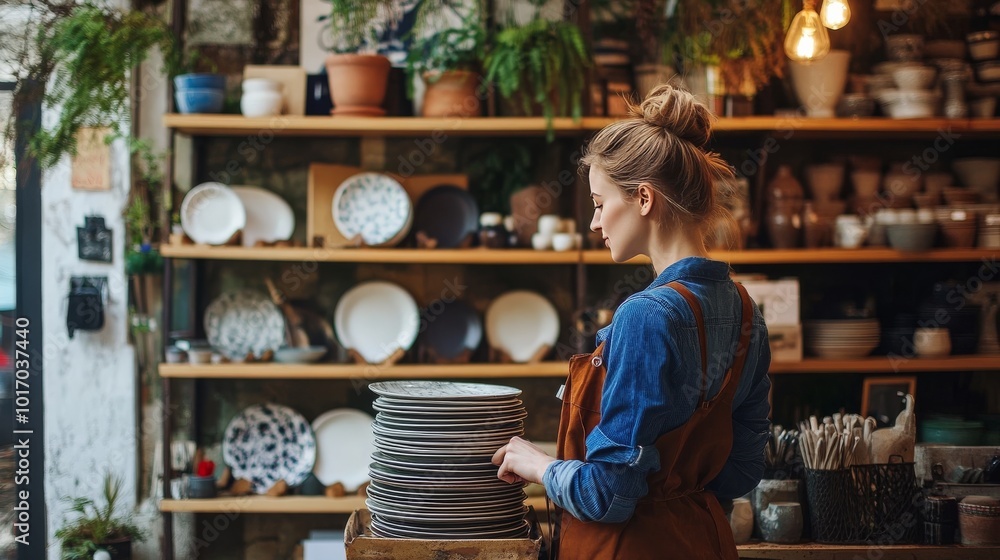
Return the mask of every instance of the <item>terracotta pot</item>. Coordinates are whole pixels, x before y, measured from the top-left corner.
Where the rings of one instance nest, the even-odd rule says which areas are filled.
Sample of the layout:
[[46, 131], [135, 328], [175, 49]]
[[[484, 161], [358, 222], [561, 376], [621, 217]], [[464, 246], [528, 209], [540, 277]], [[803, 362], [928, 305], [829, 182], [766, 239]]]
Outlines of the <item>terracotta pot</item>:
[[453, 70], [438, 74], [427, 73], [423, 76], [426, 87], [422, 111], [422, 117], [475, 117], [481, 115], [481, 102], [478, 94], [479, 76], [476, 72]]
[[332, 112], [335, 115], [360, 116], [380, 116], [386, 113], [381, 106], [385, 100], [390, 63], [386, 57], [380, 55], [332, 54], [327, 56], [326, 65], [334, 108]]

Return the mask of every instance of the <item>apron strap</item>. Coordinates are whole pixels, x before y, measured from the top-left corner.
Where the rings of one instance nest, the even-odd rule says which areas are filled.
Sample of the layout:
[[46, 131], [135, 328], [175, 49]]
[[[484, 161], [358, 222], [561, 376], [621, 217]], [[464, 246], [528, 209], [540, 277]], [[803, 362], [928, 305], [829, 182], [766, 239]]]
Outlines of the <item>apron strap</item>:
[[753, 302], [742, 283], [734, 282], [742, 301], [742, 319], [740, 335], [735, 357], [732, 365], [727, 371], [719, 392], [721, 394], [729, 384], [734, 381], [738, 384], [744, 369], [746, 360], [749, 350], [750, 340], [753, 329]]
[[700, 303], [690, 290], [678, 281], [674, 281], [669, 283], [665, 286], [673, 289], [683, 296], [687, 302], [693, 313], [696, 321], [700, 348], [702, 372], [701, 381], [701, 392], [698, 405], [701, 406], [706, 400], [709, 383], [708, 373], [707, 352], [707, 340], [703, 312]]

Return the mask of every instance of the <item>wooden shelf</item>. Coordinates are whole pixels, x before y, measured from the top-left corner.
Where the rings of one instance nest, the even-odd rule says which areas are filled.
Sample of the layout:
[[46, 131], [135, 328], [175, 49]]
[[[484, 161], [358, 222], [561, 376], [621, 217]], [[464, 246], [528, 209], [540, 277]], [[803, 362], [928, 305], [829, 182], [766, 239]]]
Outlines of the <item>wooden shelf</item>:
[[344, 364], [291, 364], [269, 363], [193, 365], [189, 364], [159, 364], [160, 377], [175, 378], [218, 379], [339, 379], [373, 381], [377, 379], [468, 378], [484, 379], [493, 378], [539, 378], [566, 377], [568, 365], [564, 362], [542, 362], [535, 364], [503, 364], [485, 363], [436, 365], [432, 364], [404, 364], [388, 366]]
[[[711, 253], [711, 257], [734, 265], [747, 264], [820, 264], [934, 262], [972, 262], [984, 259], [996, 258], [1000, 253], [999, 249], [936, 249], [924, 252], [906, 252], [883, 248], [842, 249], [837, 248], [825, 248], [821, 249], [792, 249], [788, 250], [768, 249], [759, 249], [740, 251], [719, 251]], [[597, 249], [582, 251], [582, 261], [586, 264], [620, 264], [613, 261], [609, 251]], [[623, 264], [646, 264], [650, 261], [643, 256], [631, 260]]]
[[886, 356], [878, 356], [860, 359], [840, 360], [809, 358], [799, 362], [772, 362], [769, 373], [775, 374], [832, 373], [904, 373], [937, 372], [947, 373], [971, 371], [1000, 371], [1000, 355], [967, 355], [932, 359], [928, 358], [890, 358]]
[[[335, 249], [296, 247], [292, 248], [191, 245], [176, 245], [164, 244], [159, 249], [164, 257], [185, 259], [367, 263], [452, 264], [487, 265], [564, 265], [581, 263], [599, 265], [620, 264], [614, 262], [609, 251], [599, 249], [579, 251], [537, 251], [529, 249], [421, 249], [389, 248]], [[881, 248], [847, 249], [825, 248], [821, 249], [793, 249], [789, 250], [761, 249], [730, 252], [712, 252], [711, 257], [734, 264], [807, 264], [937, 262], [969, 262], [995, 258], [1000, 254], [999, 249], [937, 249], [925, 252], [906, 252]], [[648, 264], [650, 259], [639, 257], [624, 264]]]
[[[227, 513], [290, 514], [349, 514], [356, 510], [365, 508], [365, 496], [348, 496], [340, 498], [328, 498], [324, 496], [290, 496], [278, 497], [254, 496], [205, 499], [164, 499], [160, 501], [159, 508], [161, 512], [182, 513]], [[545, 510], [545, 497], [530, 497], [525, 500], [525, 504], [533, 507], [541, 512]]]
[[379, 248], [339, 249], [296, 247], [292, 248], [191, 245], [175, 245], [165, 244], [160, 247], [161, 254], [165, 257], [189, 259], [326, 262], [372, 263], [455, 264], [491, 264], [514, 265], [577, 264], [580, 259], [579, 251], [537, 251], [529, 249], [413, 249]]
[[[543, 117], [453, 118], [382, 117], [378, 118], [309, 116], [284, 116], [252, 118], [229, 114], [166, 114], [163, 119], [163, 126], [185, 134], [211, 136], [245, 136], [254, 135], [297, 136], [404, 136], [429, 135], [442, 141], [449, 136], [487, 135], [492, 136], [538, 136], [546, 133], [548, 126]], [[1000, 119], [908, 119], [870, 118], [858, 119], [753, 116], [717, 119], [714, 128], [717, 133], [776, 133], [779, 138], [797, 134], [868, 135], [907, 135], [922, 134], [935, 135], [945, 131], [957, 133], [988, 134], [1000, 132]], [[578, 121], [568, 118], [555, 118], [552, 124], [554, 132], [560, 135], [580, 135], [596, 131], [619, 118], [587, 117]]]
[[996, 559], [1000, 554], [1000, 547], [967, 547], [958, 545], [948, 546], [916, 545], [828, 545], [812, 543], [789, 545], [762, 543], [737, 545], [740, 558], [757, 558], [773, 560], [857, 560], [863, 558], [882, 558], [886, 560], [977, 560]]

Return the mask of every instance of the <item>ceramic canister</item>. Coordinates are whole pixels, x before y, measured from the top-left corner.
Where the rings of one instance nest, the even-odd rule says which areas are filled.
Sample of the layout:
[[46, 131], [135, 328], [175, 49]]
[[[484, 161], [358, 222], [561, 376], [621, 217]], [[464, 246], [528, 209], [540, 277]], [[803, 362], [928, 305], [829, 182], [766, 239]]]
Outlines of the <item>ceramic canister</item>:
[[766, 510], [761, 513], [761, 534], [764, 541], [775, 543], [796, 543], [801, 539], [803, 528], [803, 517], [800, 503], [791, 502], [771, 502]]

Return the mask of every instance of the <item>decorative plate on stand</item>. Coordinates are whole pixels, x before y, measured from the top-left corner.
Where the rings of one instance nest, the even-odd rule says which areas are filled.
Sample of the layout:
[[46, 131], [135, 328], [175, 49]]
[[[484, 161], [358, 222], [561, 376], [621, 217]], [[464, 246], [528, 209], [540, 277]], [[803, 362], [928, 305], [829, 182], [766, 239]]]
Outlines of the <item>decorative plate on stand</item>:
[[372, 246], [389, 246], [397, 244], [404, 239], [413, 221], [413, 208], [408, 194], [400, 183], [387, 175], [376, 173], [360, 173], [345, 180], [336, 190], [332, 204], [332, 213], [335, 224], [346, 239], [350, 240], [360, 235], [365, 245]]
[[246, 213], [246, 224], [243, 231], [242, 244], [246, 247], [253, 247], [258, 240], [270, 243], [290, 239], [294, 231], [295, 221], [293, 210], [283, 198], [272, 192], [262, 188], [250, 186], [231, 186], [232, 190], [242, 202]]
[[200, 184], [189, 191], [183, 199], [180, 210], [181, 225], [186, 234], [197, 243], [216, 245], [224, 244], [246, 225], [246, 212], [240, 197], [229, 187], [221, 183], [211, 182]]
[[337, 304], [334, 317], [334, 327], [337, 336], [344, 348], [356, 351], [367, 363], [376, 364], [384, 362], [400, 349], [407, 350], [413, 345], [419, 330], [419, 311], [416, 303], [407, 291], [394, 283], [378, 281], [359, 284], [344, 294]]
[[310, 425], [299, 413], [289, 407], [273, 404], [263, 404], [246, 408], [230, 421], [225, 431], [222, 444], [223, 457], [236, 479], [250, 480], [254, 493], [264, 494], [277, 482], [282, 479], [290, 486], [296, 486], [304, 482], [313, 468], [316, 457], [316, 442]]
[[224, 293], [214, 300], [205, 311], [205, 329], [209, 343], [232, 361], [242, 361], [251, 353], [258, 357], [267, 350], [276, 350], [285, 343], [285, 321], [280, 309], [264, 294], [255, 290], [243, 290], [236, 292]]
[[479, 209], [475, 199], [467, 190], [452, 185], [440, 185], [422, 195], [417, 203], [413, 229], [418, 232], [423, 232], [428, 238], [435, 239], [437, 248], [456, 248], [462, 246], [465, 241], [478, 230]]
[[527, 362], [544, 346], [554, 346], [558, 338], [560, 325], [558, 312], [551, 302], [539, 294], [529, 291], [509, 291], [492, 301], [486, 312], [486, 333], [491, 346], [507, 353], [514, 362], [521, 363]]

